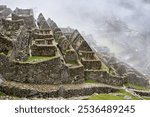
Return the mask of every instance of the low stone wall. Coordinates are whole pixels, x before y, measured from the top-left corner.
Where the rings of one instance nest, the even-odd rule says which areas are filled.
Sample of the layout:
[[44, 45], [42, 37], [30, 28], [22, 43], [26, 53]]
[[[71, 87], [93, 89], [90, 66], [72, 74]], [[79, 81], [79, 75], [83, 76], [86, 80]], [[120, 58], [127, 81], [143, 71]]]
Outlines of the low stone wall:
[[93, 70], [85, 70], [84, 74], [85, 72], [85, 79], [88, 80], [92, 80], [96, 81], [100, 83], [103, 83], [111, 85], [119, 86], [123, 86], [124, 83], [126, 83], [126, 79], [118, 76], [113, 76], [106, 72], [107, 71]]
[[68, 98], [82, 96], [87, 96], [91, 95], [95, 93], [111, 93], [116, 92], [120, 89], [119, 88], [115, 88], [110, 86], [104, 86], [97, 84], [91, 84], [87, 85], [85, 84], [77, 86], [71, 85], [67, 86], [55, 86], [55, 88], [50, 88], [54, 86], [49, 86], [49, 88], [47, 91], [39, 90], [48, 86], [38, 86], [41, 88], [37, 89], [36, 87], [34, 88], [29, 88], [21, 86], [17, 86], [17, 83], [14, 83], [14, 85], [11, 84], [11, 82], [9, 83], [4, 83], [0, 84], [0, 91], [3, 92], [8, 95], [11, 95], [19, 97], [32, 98], [57, 98], [59, 97]]
[[86, 60], [82, 59], [81, 61], [84, 66], [84, 69], [87, 70], [92, 70], [90, 69], [95, 70], [100, 70], [101, 68], [101, 61], [97, 60]]
[[34, 56], [55, 56], [57, 51], [57, 50], [56, 46], [48, 45], [43, 46], [37, 45], [32, 45], [31, 48], [31, 54]]

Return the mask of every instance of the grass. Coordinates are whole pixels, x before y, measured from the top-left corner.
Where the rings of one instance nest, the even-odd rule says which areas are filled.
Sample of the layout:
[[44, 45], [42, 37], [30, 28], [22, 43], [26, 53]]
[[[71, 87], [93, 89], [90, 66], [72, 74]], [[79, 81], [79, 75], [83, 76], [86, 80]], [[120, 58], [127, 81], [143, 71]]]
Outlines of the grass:
[[149, 91], [150, 89], [146, 88], [146, 87], [133, 84], [128, 83], [124, 85], [127, 87], [129, 87], [139, 90]]
[[85, 83], [98, 83], [94, 80], [86, 80]]
[[127, 92], [123, 90], [119, 90], [119, 91], [115, 93], [105, 94], [94, 95], [90, 97], [89, 96], [89, 100], [125, 100], [125, 96], [127, 96], [131, 98], [131, 100], [141, 100], [139, 98], [134, 96]]
[[40, 62], [50, 60], [55, 57], [40, 56], [31, 56], [33, 57], [28, 57], [28, 60], [22, 63], [29, 63]]

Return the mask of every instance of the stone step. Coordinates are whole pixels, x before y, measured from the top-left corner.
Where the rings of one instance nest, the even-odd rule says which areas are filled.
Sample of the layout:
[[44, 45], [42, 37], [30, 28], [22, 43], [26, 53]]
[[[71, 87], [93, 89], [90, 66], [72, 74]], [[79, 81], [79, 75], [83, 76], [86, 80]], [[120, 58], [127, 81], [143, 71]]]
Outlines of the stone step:
[[88, 83], [78, 84], [54, 85], [45, 85], [27, 84], [14, 82], [10, 82], [6, 81], [0, 84], [0, 91], [5, 93], [5, 94], [19, 97], [32, 98], [57, 98], [59, 97], [68, 98], [82, 96], [86, 96], [91, 95], [95, 93], [112, 93], [117, 91], [121, 89], [121, 87], [116, 87], [103, 84], [97, 83]]

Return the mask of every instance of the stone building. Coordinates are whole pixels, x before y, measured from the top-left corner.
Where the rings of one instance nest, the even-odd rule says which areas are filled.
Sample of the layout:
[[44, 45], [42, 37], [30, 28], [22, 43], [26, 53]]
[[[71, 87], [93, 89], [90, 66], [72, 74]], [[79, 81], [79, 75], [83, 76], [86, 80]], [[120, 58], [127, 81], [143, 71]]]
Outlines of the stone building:
[[12, 16], [12, 20], [18, 20], [23, 19], [25, 24], [27, 28], [32, 28], [36, 26], [35, 23], [33, 10], [31, 9], [21, 9], [17, 8], [13, 11]]
[[[46, 20], [42, 14], [40, 13], [37, 20], [34, 19], [33, 9], [22, 9], [16, 8], [12, 13], [12, 20], [7, 20], [5, 17], [1, 19], [0, 28], [0, 73], [6, 80], [24, 83], [47, 84], [79, 84], [83, 83], [87, 80], [93, 80], [102, 83], [114, 85], [123, 85], [126, 81], [123, 76], [118, 76], [115, 74], [111, 74], [107, 71], [103, 69], [103, 63], [97, 55], [92, 49], [87, 42], [79, 32], [80, 31], [69, 28], [59, 28], [57, 24], [51, 19]], [[0, 6], [0, 12], [7, 7], [4, 6]]]

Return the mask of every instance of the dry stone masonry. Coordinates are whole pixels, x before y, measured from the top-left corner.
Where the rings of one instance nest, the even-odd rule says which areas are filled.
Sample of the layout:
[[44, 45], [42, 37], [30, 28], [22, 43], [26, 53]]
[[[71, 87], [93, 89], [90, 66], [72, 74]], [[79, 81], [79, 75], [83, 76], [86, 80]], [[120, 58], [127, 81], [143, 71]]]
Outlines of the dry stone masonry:
[[[128, 82], [129, 78], [127, 76], [123, 76], [122, 77], [122, 73], [126, 73], [123, 66], [119, 66], [117, 70], [121, 74], [110, 74], [109, 71], [103, 69], [103, 63], [99, 57], [92, 49], [87, 42], [83, 37], [78, 30], [75, 30], [69, 27], [67, 28], [59, 28], [57, 24], [51, 19], [46, 20], [42, 13], [40, 13], [37, 20], [34, 19], [33, 9], [23, 9], [17, 8], [13, 11], [5, 6], [0, 5], [0, 76], [8, 82], [24, 83], [29, 84], [35, 84], [39, 85], [43, 84], [50, 85], [73, 84], [82, 84], [89, 80], [93, 80], [99, 83], [103, 83], [112, 85], [121, 86]], [[130, 79], [132, 79], [134, 75], [129, 75]], [[1, 85], [1, 90], [6, 91], [2, 87]], [[146, 84], [147, 82], [143, 83]]]

